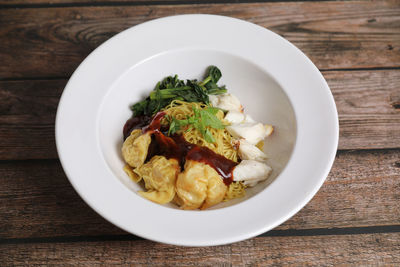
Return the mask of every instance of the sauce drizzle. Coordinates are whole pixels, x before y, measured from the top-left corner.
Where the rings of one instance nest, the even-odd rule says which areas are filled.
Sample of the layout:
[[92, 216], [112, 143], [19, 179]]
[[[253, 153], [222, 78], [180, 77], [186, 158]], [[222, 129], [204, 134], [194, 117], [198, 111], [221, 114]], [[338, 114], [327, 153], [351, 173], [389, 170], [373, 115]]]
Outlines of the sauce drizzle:
[[149, 116], [143, 115], [141, 116], [133, 117], [127, 120], [123, 128], [123, 132], [124, 140], [126, 140], [126, 138], [130, 136], [131, 132], [136, 129], [141, 129], [146, 126], [151, 122], [151, 117]]
[[[148, 162], [153, 156], [158, 155], [164, 156], [168, 159], [172, 158], [177, 159], [182, 170], [183, 171], [186, 160], [192, 160], [206, 164], [215, 169], [222, 178], [224, 183], [228, 186], [233, 182], [233, 170], [239, 164], [218, 154], [206, 147], [200, 146], [187, 142], [183, 136], [175, 134], [171, 136], [166, 136], [166, 129], [162, 129], [161, 122], [162, 118], [165, 116], [165, 112], [159, 112], [152, 118], [147, 119], [147, 127], [140, 124], [134, 125], [131, 131], [134, 129], [142, 128], [142, 132], [145, 133], [151, 131], [152, 135], [152, 140], [149, 146], [147, 156], [145, 162]], [[124, 137], [125, 135], [125, 128], [129, 121], [129, 119], [124, 127]], [[144, 119], [137, 120], [141, 123]]]
[[138, 129], [142, 129], [143, 134], [144, 133], [148, 131], [153, 131], [161, 128], [161, 121], [166, 114], [164, 113], [166, 112], [159, 112], [152, 117], [145, 115], [144, 115], [133, 117], [127, 120], [123, 128], [123, 132], [124, 140], [130, 135], [133, 130]]
[[188, 152], [186, 156], [186, 160], [192, 160], [204, 163], [210, 166], [216, 170], [219, 175], [223, 178], [224, 183], [228, 186], [233, 180], [233, 169], [239, 164], [220, 155], [206, 147], [197, 146], [197, 145]]
[[145, 133], [149, 131], [151, 131], [160, 130], [161, 126], [161, 121], [164, 117], [167, 114], [164, 112], [159, 112], [155, 114], [150, 123], [148, 126], [142, 128], [142, 132]]

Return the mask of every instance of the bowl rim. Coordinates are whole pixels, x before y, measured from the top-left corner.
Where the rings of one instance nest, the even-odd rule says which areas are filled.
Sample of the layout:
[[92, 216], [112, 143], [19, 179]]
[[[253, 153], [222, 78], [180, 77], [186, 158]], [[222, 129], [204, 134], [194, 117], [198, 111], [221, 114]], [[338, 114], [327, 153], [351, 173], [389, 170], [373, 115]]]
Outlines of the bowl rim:
[[[203, 14], [191, 14], [166, 17], [153, 20], [134, 26], [116, 35], [98, 47], [83, 61], [70, 78], [60, 99], [56, 117], [56, 144], [61, 164], [70, 182], [85, 202], [104, 218], [126, 231], [153, 241], [177, 245], [198, 246], [221, 245], [243, 240], [263, 233], [279, 225], [291, 217], [309, 202], [323, 184], [332, 166], [337, 151], [339, 131], [338, 115], [332, 94], [325, 80], [314, 64], [295, 46], [280, 36], [262, 27], [249, 22], [229, 17]], [[142, 199], [120, 183], [112, 182], [108, 177], [113, 174], [104, 168], [105, 163], [101, 156], [96, 156], [88, 162], [86, 160], [95, 154], [101, 154], [96, 135], [98, 120], [98, 108], [109, 87], [123, 71], [155, 55], [184, 47], [222, 50], [235, 54], [254, 62], [266, 70], [281, 85], [293, 107], [296, 119], [297, 137], [290, 159], [285, 168], [273, 183], [252, 198], [233, 206], [217, 210], [197, 211], [186, 211], [169, 209]], [[147, 47], [145, 42], [132, 43], [132, 39], [147, 40], [163, 34], [169, 28], [173, 28], [179, 32], [186, 32], [185, 40], [181, 40], [172, 34], [163, 44]], [[215, 45], [194, 38], [208, 26], [213, 25], [212, 29], [207, 32], [217, 40]], [[276, 218], [271, 218], [253, 208], [272, 200], [278, 201], [280, 207], [263, 207], [266, 211], [275, 214]], [[228, 223], [229, 218], [229, 232], [221, 230], [221, 226], [212, 224], [208, 229], [190, 230], [193, 223], [201, 225], [218, 222]], [[123, 59], [122, 50], [132, 45], [142, 50], [140, 55], [132, 55], [131, 60]], [[140, 207], [135, 207], [142, 217], [136, 217], [129, 213], [129, 203], [140, 203]], [[111, 61], [115, 67], [112, 71], [103, 67], [98, 63]], [[93, 97], [93, 104], [88, 108], [80, 97]], [[118, 192], [114, 199], [103, 200], [102, 195], [112, 192]], [[93, 187], [92, 175], [98, 177], [99, 188]], [[95, 83], [100, 88], [94, 96], [90, 89]], [[320, 164], [315, 166], [307, 165], [304, 157]], [[163, 218], [162, 222], [149, 221], [156, 215]], [[102, 85], [94, 80], [102, 73]], [[256, 40], [260, 43], [249, 44], [246, 38]], [[285, 192], [292, 198], [285, 198], [277, 192]], [[272, 60], [276, 65], [268, 66], [266, 59]], [[120, 56], [119, 61], [114, 59], [112, 51]], [[289, 80], [283, 70], [293, 75]], [[83, 108], [87, 110], [87, 114], [78, 114]], [[81, 161], [89, 166], [82, 168]], [[301, 92], [296, 88], [302, 88], [307, 94]], [[81, 126], [71, 130], [74, 125]], [[159, 228], [166, 227], [169, 232]], [[228, 46], [233, 40], [237, 42]], [[241, 37], [233, 36], [233, 32]]]

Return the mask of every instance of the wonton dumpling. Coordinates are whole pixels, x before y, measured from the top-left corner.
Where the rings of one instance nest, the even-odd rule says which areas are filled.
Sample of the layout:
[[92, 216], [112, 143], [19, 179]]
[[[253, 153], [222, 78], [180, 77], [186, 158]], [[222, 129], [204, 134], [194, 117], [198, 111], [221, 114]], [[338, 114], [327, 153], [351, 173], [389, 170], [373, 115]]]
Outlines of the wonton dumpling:
[[131, 135], [127, 138], [123, 144], [122, 149], [122, 154], [124, 159], [130, 166], [135, 168], [141, 166], [144, 162], [147, 156], [149, 146], [151, 142], [151, 137], [149, 133], [142, 134], [141, 129], [137, 129], [132, 131]]
[[203, 203], [207, 195], [207, 186], [208, 180], [205, 175], [204, 164], [189, 160], [185, 162], [185, 168], [184, 172], [180, 173], [178, 176], [176, 184], [176, 192], [179, 198], [178, 204], [179, 203], [183, 209], [196, 209], [200, 207]]
[[221, 176], [211, 167], [205, 164], [206, 168], [206, 176], [208, 177], [207, 194], [205, 201], [201, 207], [201, 209], [206, 209], [221, 202], [223, 200], [227, 190], [227, 186], [226, 186], [221, 178]]
[[141, 177], [133, 171], [133, 168], [127, 164], [126, 163], [123, 169], [125, 172], [131, 179], [132, 180], [137, 183], [141, 180]]
[[190, 160], [185, 162], [185, 170], [181, 173], [178, 176], [176, 184], [176, 193], [179, 198], [177, 201], [181, 208], [186, 209], [196, 209], [198, 208], [205, 209], [222, 201], [225, 195], [227, 188], [218, 173], [212, 168], [206, 164]]
[[180, 167], [176, 159], [167, 159], [163, 156], [154, 156], [150, 161], [134, 170], [140, 177], [142, 177], [145, 183], [145, 188], [149, 191], [145, 192], [141, 191], [139, 194], [148, 199], [152, 201], [160, 204], [164, 204], [170, 202], [174, 198], [175, 194], [175, 184], [176, 178], [180, 170]]

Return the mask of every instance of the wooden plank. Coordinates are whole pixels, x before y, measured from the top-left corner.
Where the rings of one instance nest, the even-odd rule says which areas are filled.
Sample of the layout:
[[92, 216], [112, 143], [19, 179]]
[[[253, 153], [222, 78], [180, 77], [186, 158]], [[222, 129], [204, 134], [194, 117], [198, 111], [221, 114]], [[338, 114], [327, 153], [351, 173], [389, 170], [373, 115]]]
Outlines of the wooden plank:
[[[117, 6], [121, 5], [124, 6], [128, 5], [149, 4], [185, 4], [198, 2], [201, 3], [220, 3], [233, 4], [243, 2], [263, 2], [259, 0], [193, 0], [93, 0], [89, 1], [85, 0], [27, 0], [29, 1], [21, 0], [0, 0], [0, 6], [7, 7], [24, 7], [28, 6], [31, 7], [35, 7], [35, 5], [46, 6], [50, 7], [53, 5], [70, 6], [79, 5], [86, 6], [99, 5], [97, 6], [106, 5], [113, 5]], [[292, 0], [265, 0], [265, 2], [289, 2]], [[314, 1], [316, 0], [304, 0], [304, 2]], [[318, 0], [321, 1], [332, 1], [330, 0]]]
[[[124, 234], [124, 232], [111, 225], [89, 208], [79, 197], [72, 188], [64, 174], [58, 161], [54, 160], [44, 161], [22, 161], [0, 162], [0, 200], [0, 238], [29, 238], [60, 236], [91, 236]], [[308, 229], [373, 226], [387, 226], [400, 224], [400, 178], [400, 150], [368, 152], [370, 151], [339, 152], [329, 177], [318, 193], [309, 204], [290, 220], [277, 228], [281, 230], [294, 229]]]
[[54, 129], [56, 110], [60, 97], [67, 80], [38, 81], [28, 81], [0, 82], [0, 159], [18, 159], [41, 158], [57, 158]]
[[[340, 119], [340, 130], [339, 149], [400, 148], [400, 110], [396, 103], [400, 100], [400, 70], [385, 70], [383, 71], [328, 71], [323, 73], [330, 86], [336, 101]], [[54, 136], [54, 125], [56, 110], [59, 98], [67, 80], [33, 80], [31, 81], [0, 81], [0, 159], [36, 159], [57, 158]]]
[[246, 20], [271, 29], [291, 41], [301, 49], [322, 69], [396, 67], [400, 67], [400, 28], [398, 24], [400, 16], [400, 6], [399, 1], [383, 1], [305, 2], [233, 4], [166, 5], [103, 7], [36, 8], [20, 9], [0, 9], [0, 60], [0, 77], [67, 77], [92, 50], [115, 34], [134, 25], [152, 19], [171, 15], [193, 13], [206, 13], [230, 16]]
[[327, 72], [322, 72], [329, 85], [334, 96], [339, 116], [340, 132], [339, 145], [339, 149], [357, 149], [368, 148], [372, 149], [387, 148], [400, 148], [400, 106], [396, 106], [400, 98], [400, 70], [393, 70], [391, 71], [357, 71], [345, 72], [341, 71]]
[[395, 225], [400, 224], [400, 150], [392, 150], [390, 151], [348, 151], [338, 152], [334, 164], [326, 181], [320, 190], [309, 204], [293, 218], [281, 226], [280, 229], [312, 228], [339, 227], [354, 227], [380, 225]]
[[20, 5], [24, 6], [29, 5], [55, 5], [59, 4], [64, 5], [68, 5], [81, 4], [89, 6], [97, 4], [103, 4], [107, 3], [111, 4], [120, 5], [120, 3], [125, 4], [131, 5], [140, 4], [151, 4], [155, 2], [158, 3], [167, 2], [184, 3], [188, 1], [184, 0], [133, 0], [135, 1], [129, 0], [93, 0], [89, 1], [85, 0], [31, 0], [27, 1], [23, 0], [0, 0], [0, 4], [6, 7], [9, 6]]
[[382, 234], [348, 235], [334, 236], [278, 237], [259, 237], [229, 245], [212, 247], [183, 247], [160, 244], [144, 240], [132, 241], [87, 242], [65, 243], [55, 243], [11, 244], [2, 245], [0, 251], [0, 258], [5, 266], [26, 265], [99, 266], [125, 266], [129, 265], [140, 266], [208, 266], [258, 266], [281, 265], [283, 261], [286, 266], [343, 266], [347, 265], [364, 266], [398, 266], [400, 262], [400, 233], [385, 233]]
[[120, 234], [124, 232], [106, 221], [88, 206], [78, 195], [72, 187], [66, 177], [58, 160], [49, 160], [47, 161], [40, 161], [0, 162], [0, 180], [2, 185], [0, 189], [0, 200], [1, 198], [0, 212], [1, 216], [0, 221], [0, 238], [23, 237], [37, 237], [70, 235], [74, 236], [85, 235]]

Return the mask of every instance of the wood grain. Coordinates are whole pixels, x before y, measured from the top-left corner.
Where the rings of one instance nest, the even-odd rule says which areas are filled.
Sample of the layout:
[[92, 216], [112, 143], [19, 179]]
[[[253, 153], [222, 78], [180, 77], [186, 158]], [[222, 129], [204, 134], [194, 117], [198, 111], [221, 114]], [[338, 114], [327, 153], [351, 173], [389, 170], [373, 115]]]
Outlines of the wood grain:
[[[27, 0], [29, 1], [21, 0], [0, 0], [0, 5], [6, 6], [17, 5], [23, 5], [21, 6], [39, 4], [46, 5], [65, 4], [71, 5], [78, 4], [83, 4], [89, 6], [96, 4], [106, 3], [118, 5], [119, 3], [135, 5], [136, 4], [150, 4], [155, 2], [158, 3], [169, 2], [180, 3], [184, 3], [188, 1], [184, 0], [129, 0], [93, 0], [89, 1], [85, 0]], [[235, 2], [229, 0], [225, 2]]]
[[230, 16], [246, 20], [271, 29], [291, 41], [301, 49], [322, 69], [400, 67], [400, 5], [398, 1], [347, 1], [343, 2], [306, 2], [234, 4], [167, 5], [104, 7], [86, 7], [23, 9], [0, 9], [0, 62], [0, 78], [25, 77], [67, 77], [92, 50], [115, 34], [129, 27], [148, 20], [171, 15], [193, 13], [206, 13]]
[[[89, 1], [85, 0], [27, 0], [29, 1], [21, 0], [0, 0], [0, 5], [4, 7], [16, 6], [17, 7], [21, 6], [24, 7], [28, 5], [34, 7], [37, 5], [43, 6], [45, 5], [50, 7], [53, 5], [66, 5], [71, 6], [75, 5], [90, 6], [95, 5], [99, 6], [104, 5], [116, 5], [114, 6], [123, 5], [154, 4], [168, 4], [170, 3], [175, 4], [202, 3], [222, 3], [229, 4], [242, 3], [263, 2], [262, 0], [93, 0]], [[264, 0], [264, 2], [290, 2], [292, 0]], [[303, 2], [315, 1], [313, 0], [304, 0]], [[329, 0], [318, 0], [321, 1], [331, 1]]]
[[[85, 236], [120, 235], [125, 233], [104, 220], [87, 206], [74, 191], [62, 171], [60, 164], [55, 160], [41, 161], [22, 161], [0, 162], [0, 197], [1, 201], [0, 210], [0, 238], [30, 238], [60, 236]], [[281, 230], [294, 229], [309, 229], [351, 227], [400, 225], [400, 150], [388, 151], [353, 151], [339, 152], [331, 172], [327, 180], [320, 190], [310, 203], [291, 219], [277, 228]]]
[[54, 129], [56, 110], [60, 97], [67, 80], [39, 81], [28, 81], [0, 82], [0, 159], [18, 159], [41, 158], [57, 158]]
[[[361, 149], [400, 148], [400, 109], [396, 108], [397, 99], [400, 99], [400, 70], [384, 70], [382, 71], [328, 71], [323, 73], [331, 88], [337, 105], [340, 121], [340, 130], [339, 149]], [[25, 159], [36, 159], [57, 158], [54, 136], [54, 125], [56, 110], [59, 98], [67, 80], [33, 80], [31, 81], [0, 81], [0, 160]]]
[[[0, 128], [0, 266], [7, 266], [199, 266], [263, 266], [267, 265], [318, 266], [400, 266], [400, 0], [369, 1], [303, 2], [209, 4], [193, 1], [189, 4], [182, 0], [96, 0], [0, 0]], [[288, 39], [304, 51], [322, 71], [330, 86], [337, 105], [340, 122], [340, 150], [327, 180], [314, 198], [294, 217], [267, 234], [231, 245], [201, 248], [188, 248], [159, 244], [133, 236], [110, 224], [88, 207], [70, 185], [57, 158], [54, 136], [54, 122], [57, 105], [67, 79], [79, 64], [92, 50], [117, 33], [139, 23], [164, 16], [188, 13], [205, 13], [225, 15], [247, 20], [268, 28]]]
[[346, 72], [342, 71], [328, 72], [322, 72], [329, 85], [334, 96], [339, 116], [340, 132], [339, 145], [339, 149], [384, 148], [400, 148], [400, 108], [396, 106], [397, 101], [400, 100], [400, 70], [392, 71], [356, 71]]
[[213, 247], [191, 248], [159, 244], [148, 241], [119, 241], [97, 242], [59, 243], [13, 244], [2, 245], [0, 251], [0, 258], [5, 266], [35, 265], [90, 266], [125, 266], [129, 265], [140, 266], [257, 266], [277, 265], [281, 266], [283, 262], [285, 266], [346, 266], [350, 265], [361, 266], [398, 266], [400, 262], [400, 233], [386, 233], [379, 234], [328, 236], [288, 237], [259, 237], [229, 245]]
[[0, 197], [1, 201], [0, 212], [0, 238], [23, 237], [38, 237], [72, 235], [72, 236], [85, 235], [89, 235], [118, 234], [125, 233], [104, 220], [91, 209], [85, 203], [77, 194], [67, 179], [58, 160], [49, 160], [47, 161], [38, 161], [0, 162], [0, 174], [1, 180]]

